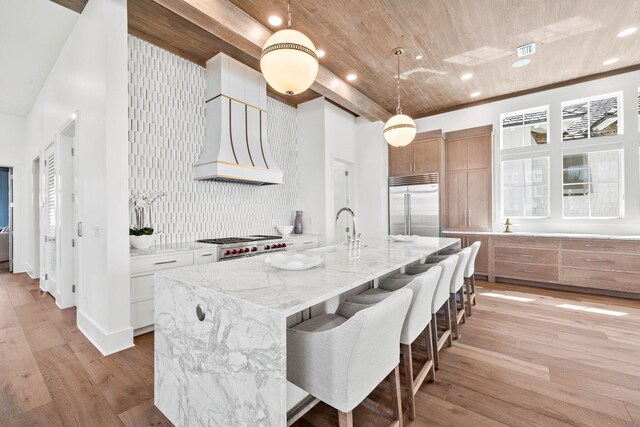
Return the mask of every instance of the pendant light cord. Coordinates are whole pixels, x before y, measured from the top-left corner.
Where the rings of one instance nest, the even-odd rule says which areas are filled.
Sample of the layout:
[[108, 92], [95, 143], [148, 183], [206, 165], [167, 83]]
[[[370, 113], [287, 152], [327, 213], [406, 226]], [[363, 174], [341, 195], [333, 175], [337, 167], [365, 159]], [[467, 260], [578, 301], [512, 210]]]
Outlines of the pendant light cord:
[[398, 114], [402, 114], [402, 110], [400, 102], [400, 57], [401, 53], [396, 53], [397, 57], [397, 86], [397, 94], [398, 104], [396, 109], [396, 113]]
[[290, 9], [290, 4], [291, 4], [290, 0], [288, 2], [288, 7], [287, 11], [288, 15], [288, 24], [287, 28], [290, 28], [292, 24], [292, 15]]

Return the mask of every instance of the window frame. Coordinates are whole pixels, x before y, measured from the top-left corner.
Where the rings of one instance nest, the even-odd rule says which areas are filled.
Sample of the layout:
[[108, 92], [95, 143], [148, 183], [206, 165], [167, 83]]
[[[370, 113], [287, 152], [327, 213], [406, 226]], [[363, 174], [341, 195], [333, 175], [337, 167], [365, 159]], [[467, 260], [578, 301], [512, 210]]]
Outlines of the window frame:
[[[547, 219], [551, 218], [551, 155], [549, 151], [545, 151], [543, 152], [529, 153], [517, 155], [502, 155], [500, 159], [500, 185], [501, 189], [500, 194], [500, 216], [502, 220], [509, 218], [527, 220], [534, 220]], [[547, 214], [544, 216], [529, 216], [525, 215], [519, 216], [506, 216], [504, 210], [505, 206], [504, 202], [505, 196], [505, 190], [504, 169], [504, 162], [512, 161], [537, 159], [538, 158], [546, 158], [548, 163], [547, 172]], [[524, 190], [527, 187], [523, 185], [522, 189]], [[524, 212], [526, 214], [526, 208]]]
[[[550, 134], [550, 108], [549, 104], [539, 106], [500, 114], [499, 118], [500, 146], [500, 152], [506, 151], [508, 152], [522, 150], [531, 150], [542, 149], [551, 143]], [[546, 144], [542, 144], [505, 148], [504, 145], [504, 137], [503, 133], [504, 129], [503, 122], [504, 118], [515, 115], [524, 114], [541, 111], [545, 110], [546, 114], [547, 140]], [[521, 127], [525, 127], [524, 123]]]
[[[560, 142], [562, 145], [573, 144], [586, 144], [593, 141], [599, 141], [606, 138], [617, 138], [624, 135], [624, 95], [622, 90], [612, 92], [581, 98], [564, 101], [560, 102]], [[566, 106], [582, 103], [587, 103], [588, 112], [587, 113], [588, 123], [591, 119], [591, 102], [612, 97], [617, 97], [617, 115], [618, 131], [616, 135], [591, 136], [591, 126], [587, 126], [587, 137], [583, 138], [572, 139], [564, 140], [563, 121], [563, 111]]]
[[[562, 179], [560, 183], [560, 189], [562, 200], [561, 208], [562, 220], [570, 221], [575, 220], [616, 220], [625, 218], [625, 174], [624, 170], [625, 156], [624, 143], [616, 143], [614, 144], [600, 145], [587, 147], [583, 146], [562, 150], [560, 162], [561, 173]], [[564, 182], [564, 157], [568, 155], [575, 155], [586, 154], [589, 163], [589, 156], [593, 153], [615, 151], [619, 152], [618, 181], [618, 196], [619, 216], [591, 216], [591, 196], [589, 196], [589, 216], [565, 216], [565, 202], [564, 189], [566, 184]], [[588, 185], [595, 184], [591, 179], [591, 172], [589, 168], [589, 178]]]

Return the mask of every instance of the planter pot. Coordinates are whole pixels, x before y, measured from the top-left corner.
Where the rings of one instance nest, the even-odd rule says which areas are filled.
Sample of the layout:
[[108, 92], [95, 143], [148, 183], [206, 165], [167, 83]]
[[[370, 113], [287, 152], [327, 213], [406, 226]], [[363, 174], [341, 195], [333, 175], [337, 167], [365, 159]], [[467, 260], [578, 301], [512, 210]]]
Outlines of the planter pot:
[[133, 248], [140, 249], [146, 249], [150, 247], [154, 243], [156, 239], [156, 235], [155, 234], [151, 235], [144, 235], [138, 236], [130, 235], [130, 244]]

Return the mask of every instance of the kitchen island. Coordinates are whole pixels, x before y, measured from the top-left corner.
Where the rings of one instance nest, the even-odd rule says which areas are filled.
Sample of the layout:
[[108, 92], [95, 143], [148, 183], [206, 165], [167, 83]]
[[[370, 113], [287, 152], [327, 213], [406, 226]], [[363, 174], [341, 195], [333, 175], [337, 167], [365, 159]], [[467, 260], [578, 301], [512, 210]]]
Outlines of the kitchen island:
[[321, 266], [303, 271], [283, 271], [266, 264], [263, 256], [162, 271], [155, 276], [155, 405], [177, 426], [287, 426], [286, 338], [287, 320], [322, 303], [405, 267], [441, 250], [460, 243], [458, 239], [424, 237], [409, 243], [390, 242], [386, 240], [364, 239], [360, 249], [351, 250], [344, 246], [334, 246], [307, 251], [325, 258]]

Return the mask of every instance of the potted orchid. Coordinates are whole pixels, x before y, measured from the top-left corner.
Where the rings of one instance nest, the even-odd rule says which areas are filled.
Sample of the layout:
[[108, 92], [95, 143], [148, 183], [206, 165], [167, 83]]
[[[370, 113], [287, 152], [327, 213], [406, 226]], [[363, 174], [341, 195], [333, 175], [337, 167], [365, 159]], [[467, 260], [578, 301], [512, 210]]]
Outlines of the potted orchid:
[[[129, 229], [130, 245], [137, 249], [145, 249], [151, 246], [155, 241], [157, 234], [154, 234], [154, 229], [151, 220], [151, 209], [153, 204], [161, 197], [166, 195], [166, 193], [160, 192], [146, 192], [144, 193], [135, 193], [131, 195], [130, 202], [133, 208], [135, 216], [135, 226]], [[145, 212], [149, 210], [149, 225], [147, 226], [145, 222]]]

